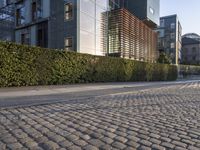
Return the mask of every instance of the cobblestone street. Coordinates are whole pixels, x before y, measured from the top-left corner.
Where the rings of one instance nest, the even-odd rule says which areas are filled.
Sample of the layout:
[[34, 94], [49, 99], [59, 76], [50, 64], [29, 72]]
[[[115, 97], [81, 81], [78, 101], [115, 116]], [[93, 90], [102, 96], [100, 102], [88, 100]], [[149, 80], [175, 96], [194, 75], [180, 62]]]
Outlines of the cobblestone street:
[[200, 150], [200, 82], [192, 82], [189, 83], [169, 85], [141, 90], [133, 90], [93, 97], [72, 100], [48, 104], [29, 106], [9, 107], [0, 109], [0, 149], [18, 149], [22, 150], [26, 149], [37, 150], [43, 149], [48, 150], [62, 150], [66, 149], [71, 150], [96, 150], [100, 149], [105, 150], [115, 149], [132, 150], [136, 149], [143, 150], [151, 150], [149, 149], [160, 150], [169, 149], [182, 150], [186, 149], [191, 150]]

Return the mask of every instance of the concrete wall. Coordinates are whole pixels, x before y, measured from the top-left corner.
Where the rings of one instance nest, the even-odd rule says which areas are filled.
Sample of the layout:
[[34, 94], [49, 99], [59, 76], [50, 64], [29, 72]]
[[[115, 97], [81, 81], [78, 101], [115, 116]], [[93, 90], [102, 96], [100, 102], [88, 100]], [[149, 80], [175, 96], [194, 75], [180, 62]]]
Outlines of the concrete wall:
[[49, 39], [48, 46], [50, 48], [54, 48], [63, 49], [64, 47], [64, 35], [63, 37], [64, 31], [64, 22], [63, 24], [64, 18], [64, 3], [63, 1], [59, 1], [51, 0], [50, 5], [50, 11], [51, 9], [49, 21], [48, 38]]
[[[74, 38], [73, 39], [73, 50], [76, 51], [77, 49], [77, 1], [73, 0], [58, 1], [52, 0], [51, 0], [50, 7], [51, 12], [50, 13], [51, 16], [49, 20], [49, 48], [53, 48], [64, 49], [64, 42], [65, 38], [70, 37]], [[67, 22], [64, 18], [64, 4], [66, 4], [67, 3], [72, 3], [73, 7], [73, 19], [68, 21]]]

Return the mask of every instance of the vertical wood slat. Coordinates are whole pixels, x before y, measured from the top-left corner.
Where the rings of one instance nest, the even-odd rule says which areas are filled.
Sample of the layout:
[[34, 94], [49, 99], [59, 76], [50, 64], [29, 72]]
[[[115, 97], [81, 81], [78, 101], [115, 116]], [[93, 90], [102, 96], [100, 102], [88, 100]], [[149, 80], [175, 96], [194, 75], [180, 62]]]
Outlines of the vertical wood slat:
[[129, 12], [129, 11], [123, 8], [121, 9], [114, 10], [109, 12], [108, 32], [109, 38], [109, 51], [112, 53], [118, 53], [121, 57], [125, 58], [129, 58], [142, 61], [154, 62], [157, 58], [157, 45], [156, 47], [157, 39], [157, 33], [154, 31], [140, 20]]

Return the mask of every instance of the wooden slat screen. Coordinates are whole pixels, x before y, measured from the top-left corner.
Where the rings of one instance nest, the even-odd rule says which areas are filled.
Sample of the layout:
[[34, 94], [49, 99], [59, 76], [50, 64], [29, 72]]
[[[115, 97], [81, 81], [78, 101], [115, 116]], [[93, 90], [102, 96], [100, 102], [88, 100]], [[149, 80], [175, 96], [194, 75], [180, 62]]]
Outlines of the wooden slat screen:
[[140, 20], [133, 15], [127, 10], [123, 8], [124, 9], [119, 9], [111, 11], [108, 14], [108, 37], [108, 50], [104, 52], [106, 53], [110, 53], [107, 55], [115, 55], [120, 57], [143, 61], [154, 62], [157, 58], [157, 33], [154, 31]]

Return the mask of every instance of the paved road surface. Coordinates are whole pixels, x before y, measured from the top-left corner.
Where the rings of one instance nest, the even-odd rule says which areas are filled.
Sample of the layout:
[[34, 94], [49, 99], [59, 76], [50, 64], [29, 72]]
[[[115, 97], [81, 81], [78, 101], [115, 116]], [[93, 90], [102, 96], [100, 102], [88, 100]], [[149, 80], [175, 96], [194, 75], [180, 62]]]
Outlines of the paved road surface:
[[131, 150], [138, 149], [144, 150], [153, 149], [163, 150], [166, 149], [173, 149], [182, 150], [186, 149], [193, 150], [200, 150], [200, 81], [190, 81], [188, 82], [173, 82], [141, 83], [123, 83], [97, 84], [69, 86], [35, 87], [22, 88], [0, 89], [0, 149], [30, 149], [34, 150], [47, 149], [62, 149], [77, 150], [82, 149], [87, 150], [106, 149], [104, 150], [115, 149]]

